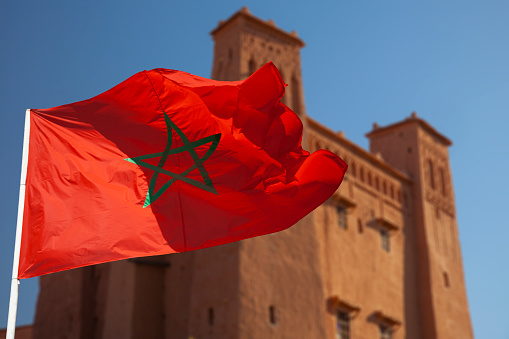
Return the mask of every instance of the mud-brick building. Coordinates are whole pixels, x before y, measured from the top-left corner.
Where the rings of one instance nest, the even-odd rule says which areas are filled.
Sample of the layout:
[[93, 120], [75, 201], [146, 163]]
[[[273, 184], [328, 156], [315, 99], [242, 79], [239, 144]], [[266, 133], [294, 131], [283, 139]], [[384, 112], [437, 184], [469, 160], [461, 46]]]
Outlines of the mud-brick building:
[[122, 261], [43, 276], [33, 330], [34, 338], [70, 338], [265, 339], [369, 339], [430, 339], [473, 338], [465, 287], [454, 195], [448, 152], [451, 141], [416, 114], [387, 126], [374, 125], [368, 134], [370, 149], [366, 150], [308, 116], [305, 107], [302, 82], [300, 50], [305, 44], [296, 34], [281, 30], [273, 22], [259, 19], [244, 8], [225, 21], [221, 21], [211, 33], [215, 43], [212, 77], [219, 80], [237, 80], [245, 78], [266, 62], [273, 61], [280, 70], [288, 88], [283, 101], [299, 114], [304, 124], [303, 146], [311, 151], [321, 148], [328, 149], [342, 157], [350, 165], [344, 183], [328, 201], [290, 229], [279, 233], [194, 252]]

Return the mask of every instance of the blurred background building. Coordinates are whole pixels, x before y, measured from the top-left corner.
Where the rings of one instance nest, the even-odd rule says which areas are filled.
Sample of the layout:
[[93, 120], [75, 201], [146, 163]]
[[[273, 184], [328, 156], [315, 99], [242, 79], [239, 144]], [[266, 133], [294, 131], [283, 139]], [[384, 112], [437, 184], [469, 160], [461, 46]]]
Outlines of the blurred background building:
[[[283, 232], [198, 251], [121, 261], [52, 274], [40, 277], [40, 292], [33, 328], [22, 328], [27, 337], [40, 338], [172, 338], [194, 339], [339, 338], [344, 339], [367, 338], [396, 339], [473, 338], [465, 286], [448, 149], [452, 142], [415, 113], [401, 121], [385, 126], [374, 125], [368, 135], [371, 150], [366, 150], [346, 139], [342, 132], [334, 132], [306, 115], [301, 73], [300, 50], [305, 44], [294, 32], [288, 33], [278, 28], [273, 22], [259, 19], [243, 8], [211, 31], [215, 44], [212, 78], [219, 80], [238, 80], [246, 78], [266, 62], [273, 61], [288, 85], [283, 101], [299, 115], [304, 125], [303, 147], [308, 150], [327, 149], [343, 158], [350, 165], [343, 184], [329, 200], [291, 228]], [[322, 95], [334, 95], [330, 88]]]

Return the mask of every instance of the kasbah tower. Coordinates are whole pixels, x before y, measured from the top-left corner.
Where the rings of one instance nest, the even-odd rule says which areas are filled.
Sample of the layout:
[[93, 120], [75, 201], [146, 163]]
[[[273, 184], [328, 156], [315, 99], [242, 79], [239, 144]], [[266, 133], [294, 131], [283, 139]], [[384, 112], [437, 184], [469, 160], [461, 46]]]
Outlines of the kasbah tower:
[[279, 233], [208, 249], [185, 253], [128, 260], [67, 271], [41, 277], [39, 297], [33, 330], [34, 338], [223, 339], [390, 339], [468, 339], [473, 337], [465, 286], [448, 149], [452, 142], [413, 112], [407, 119], [383, 127], [375, 124], [368, 134], [370, 150], [366, 151], [344, 137], [310, 118], [306, 114], [302, 82], [300, 51], [304, 44], [297, 34], [283, 31], [272, 22], [259, 19], [244, 8], [225, 21], [221, 21], [211, 33], [215, 43], [212, 77], [218, 80], [243, 80], [266, 62], [273, 60], [288, 85], [283, 101], [299, 115], [304, 125], [303, 146], [311, 152], [324, 147], [340, 156], [350, 165], [344, 182], [329, 200], [291, 228]]

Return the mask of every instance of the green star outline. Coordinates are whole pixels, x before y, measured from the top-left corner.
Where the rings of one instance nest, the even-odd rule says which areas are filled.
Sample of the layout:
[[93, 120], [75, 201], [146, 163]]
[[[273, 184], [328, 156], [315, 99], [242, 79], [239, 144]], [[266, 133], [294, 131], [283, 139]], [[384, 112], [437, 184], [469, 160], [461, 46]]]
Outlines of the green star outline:
[[[155, 172], [151, 179], [145, 200], [143, 208], [147, 207], [161, 196], [172, 184], [178, 180], [182, 181], [211, 193], [218, 194], [210, 178], [202, 163], [209, 158], [218, 146], [221, 137], [221, 133], [209, 136], [193, 142], [190, 142], [183, 132], [179, 129], [177, 125], [171, 121], [167, 114], [163, 110], [166, 125], [168, 133], [166, 146], [164, 151], [125, 159], [127, 161], [152, 170]], [[179, 174], [163, 169], [169, 155], [188, 151], [195, 163], [186, 170]], [[160, 172], [173, 178], [166, 183], [156, 192], [154, 192], [157, 179]], [[184, 144], [183, 146], [171, 150], [173, 130], [180, 137]], [[196, 168], [198, 169], [205, 183], [189, 178], [185, 176]], [[196, 147], [209, 143], [212, 143], [208, 150], [201, 159], [195, 151]], [[157, 166], [148, 163], [142, 160], [154, 158], [161, 157]]]

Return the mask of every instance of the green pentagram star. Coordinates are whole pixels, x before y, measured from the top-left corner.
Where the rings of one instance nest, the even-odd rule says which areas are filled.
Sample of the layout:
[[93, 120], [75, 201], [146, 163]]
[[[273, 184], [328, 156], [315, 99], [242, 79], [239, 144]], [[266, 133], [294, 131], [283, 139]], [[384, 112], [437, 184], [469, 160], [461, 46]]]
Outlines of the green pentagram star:
[[[148, 206], [161, 196], [172, 184], [178, 180], [182, 181], [211, 193], [218, 194], [210, 178], [202, 163], [206, 161], [218, 146], [221, 135], [220, 133], [203, 138], [194, 142], [190, 142], [183, 132], [173, 123], [165, 112], [163, 112], [168, 133], [166, 146], [164, 151], [131, 158], [126, 158], [125, 160], [146, 168], [153, 170], [155, 172], [150, 181], [149, 187], [144, 204], [144, 208]], [[176, 173], [163, 169], [169, 155], [188, 151], [194, 162], [194, 164], [184, 171], [180, 173]], [[157, 179], [159, 174], [163, 174], [173, 177], [158, 190], [154, 192]], [[184, 144], [183, 146], [171, 150], [173, 130], [180, 137]], [[193, 179], [188, 178], [185, 176], [195, 169], [198, 169], [203, 179], [204, 183]], [[194, 148], [212, 142], [207, 152], [200, 158]], [[148, 163], [142, 160], [161, 157], [157, 166]]]

